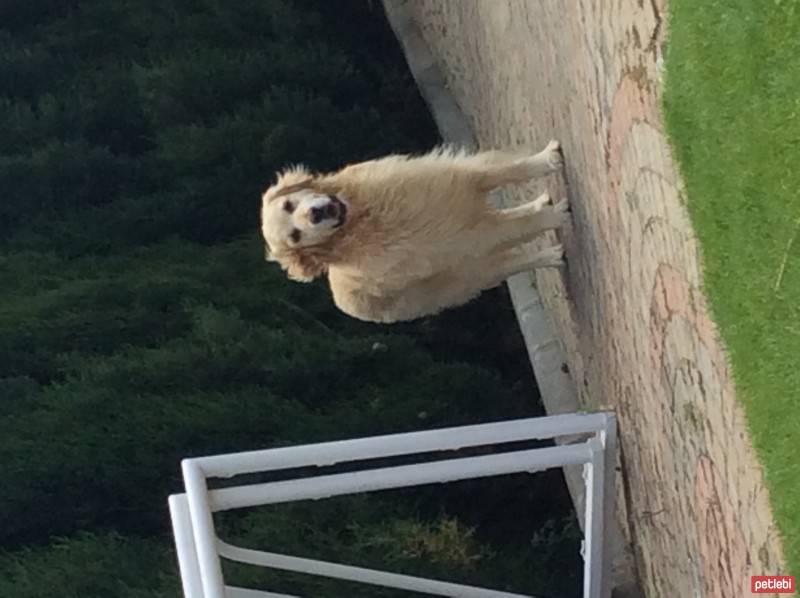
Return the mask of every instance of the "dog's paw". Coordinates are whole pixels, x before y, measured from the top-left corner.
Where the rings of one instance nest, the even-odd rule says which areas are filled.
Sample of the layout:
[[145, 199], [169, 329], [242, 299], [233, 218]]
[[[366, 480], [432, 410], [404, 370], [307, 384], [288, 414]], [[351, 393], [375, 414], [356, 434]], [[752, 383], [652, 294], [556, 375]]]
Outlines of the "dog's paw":
[[561, 267], [565, 267], [566, 264], [564, 258], [564, 249], [562, 244], [557, 244], [541, 250], [535, 256], [536, 267], [552, 267], [556, 268]]
[[545, 176], [563, 167], [563, 156], [559, 142], [553, 140], [541, 151], [533, 155], [526, 159], [530, 167], [528, 174], [530, 178], [541, 176]]
[[531, 206], [535, 212], [540, 211], [546, 207], [552, 205], [552, 199], [548, 192], [544, 192], [536, 199], [531, 202]]
[[559, 170], [563, 167], [564, 163], [563, 154], [560, 143], [556, 140], [551, 140], [545, 148], [543, 153], [546, 153], [548, 165], [552, 171]]
[[545, 150], [550, 151], [560, 151], [561, 146], [559, 141], [554, 139], [551, 139], [545, 148]]
[[545, 230], [552, 230], [560, 228], [565, 225], [570, 221], [571, 214], [569, 209], [569, 205], [566, 199], [562, 199], [556, 203], [548, 205], [544, 207], [536, 213], [540, 224]]
[[571, 209], [567, 198], [564, 198], [553, 204], [553, 210], [558, 213], [570, 213]]

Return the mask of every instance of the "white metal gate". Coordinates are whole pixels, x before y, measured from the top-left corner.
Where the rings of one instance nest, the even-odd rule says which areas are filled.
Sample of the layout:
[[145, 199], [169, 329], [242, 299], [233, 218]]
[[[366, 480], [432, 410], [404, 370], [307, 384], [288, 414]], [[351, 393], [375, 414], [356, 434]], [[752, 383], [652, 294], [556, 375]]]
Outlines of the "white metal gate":
[[[613, 512], [616, 435], [616, 419], [612, 413], [560, 415], [281, 448], [187, 459], [183, 460], [182, 468], [186, 492], [168, 497], [185, 598], [298, 598], [292, 596], [224, 585], [220, 558], [266, 567], [414, 591], [438, 596], [488, 598], [525, 598], [517, 594], [236, 547], [221, 541], [215, 533], [212, 512], [294, 501], [516, 473], [540, 471], [561, 466], [583, 464], [586, 489], [585, 534], [582, 550], [584, 561], [584, 598], [608, 598], [610, 594], [610, 557], [604, 532]], [[434, 461], [385, 467], [364, 466], [361, 470], [209, 490], [207, 479], [312, 466], [320, 467], [365, 460], [497, 445], [494, 454], [464, 457], [453, 456]], [[533, 449], [503, 449], [502, 443], [577, 436], [576, 442]]]

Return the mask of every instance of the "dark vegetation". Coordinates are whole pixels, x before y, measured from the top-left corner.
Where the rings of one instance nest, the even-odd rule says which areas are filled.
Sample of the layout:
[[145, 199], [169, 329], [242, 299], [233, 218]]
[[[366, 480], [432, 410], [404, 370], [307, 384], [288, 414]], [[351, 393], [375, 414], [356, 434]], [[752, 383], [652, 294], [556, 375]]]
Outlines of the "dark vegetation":
[[[0, 597], [124, 598], [180, 595], [165, 496], [180, 489], [179, 461], [182, 457], [537, 415], [536, 393], [507, 298], [499, 290], [464, 308], [410, 324], [381, 328], [351, 320], [336, 311], [323, 284], [291, 284], [275, 266], [264, 264], [257, 233], [259, 196], [277, 168], [300, 160], [322, 170], [392, 151], [421, 151], [438, 141], [378, 5], [361, 1], [259, 0], [41, 0], [0, 4], [0, 549]], [[552, 473], [299, 504], [223, 518], [224, 535], [244, 544], [554, 596], [577, 596], [579, 584], [578, 536], [559, 474]], [[397, 593], [301, 577], [231, 568], [232, 580], [310, 596], [393, 596]]]

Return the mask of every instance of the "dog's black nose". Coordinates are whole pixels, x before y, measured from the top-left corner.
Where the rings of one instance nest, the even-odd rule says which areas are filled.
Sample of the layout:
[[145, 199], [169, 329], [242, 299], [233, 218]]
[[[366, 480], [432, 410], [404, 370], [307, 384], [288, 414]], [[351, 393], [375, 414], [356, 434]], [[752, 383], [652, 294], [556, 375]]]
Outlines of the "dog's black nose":
[[317, 224], [323, 220], [325, 216], [326, 210], [324, 207], [312, 207], [310, 211], [310, 220], [312, 224]]

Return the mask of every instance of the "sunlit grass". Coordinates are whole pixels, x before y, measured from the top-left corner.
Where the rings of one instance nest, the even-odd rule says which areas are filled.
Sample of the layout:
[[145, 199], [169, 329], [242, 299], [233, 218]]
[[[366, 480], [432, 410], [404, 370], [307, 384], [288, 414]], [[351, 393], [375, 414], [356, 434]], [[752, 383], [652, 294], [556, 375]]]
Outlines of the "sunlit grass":
[[672, 0], [664, 107], [667, 126], [686, 185], [688, 208], [702, 247], [706, 290], [714, 317], [730, 355], [739, 398], [744, 405], [756, 449], [765, 469], [773, 510], [784, 539], [784, 549], [790, 573], [800, 573], [800, 459], [797, 454], [800, 423], [800, 167], [800, 0], [705, 0]]

